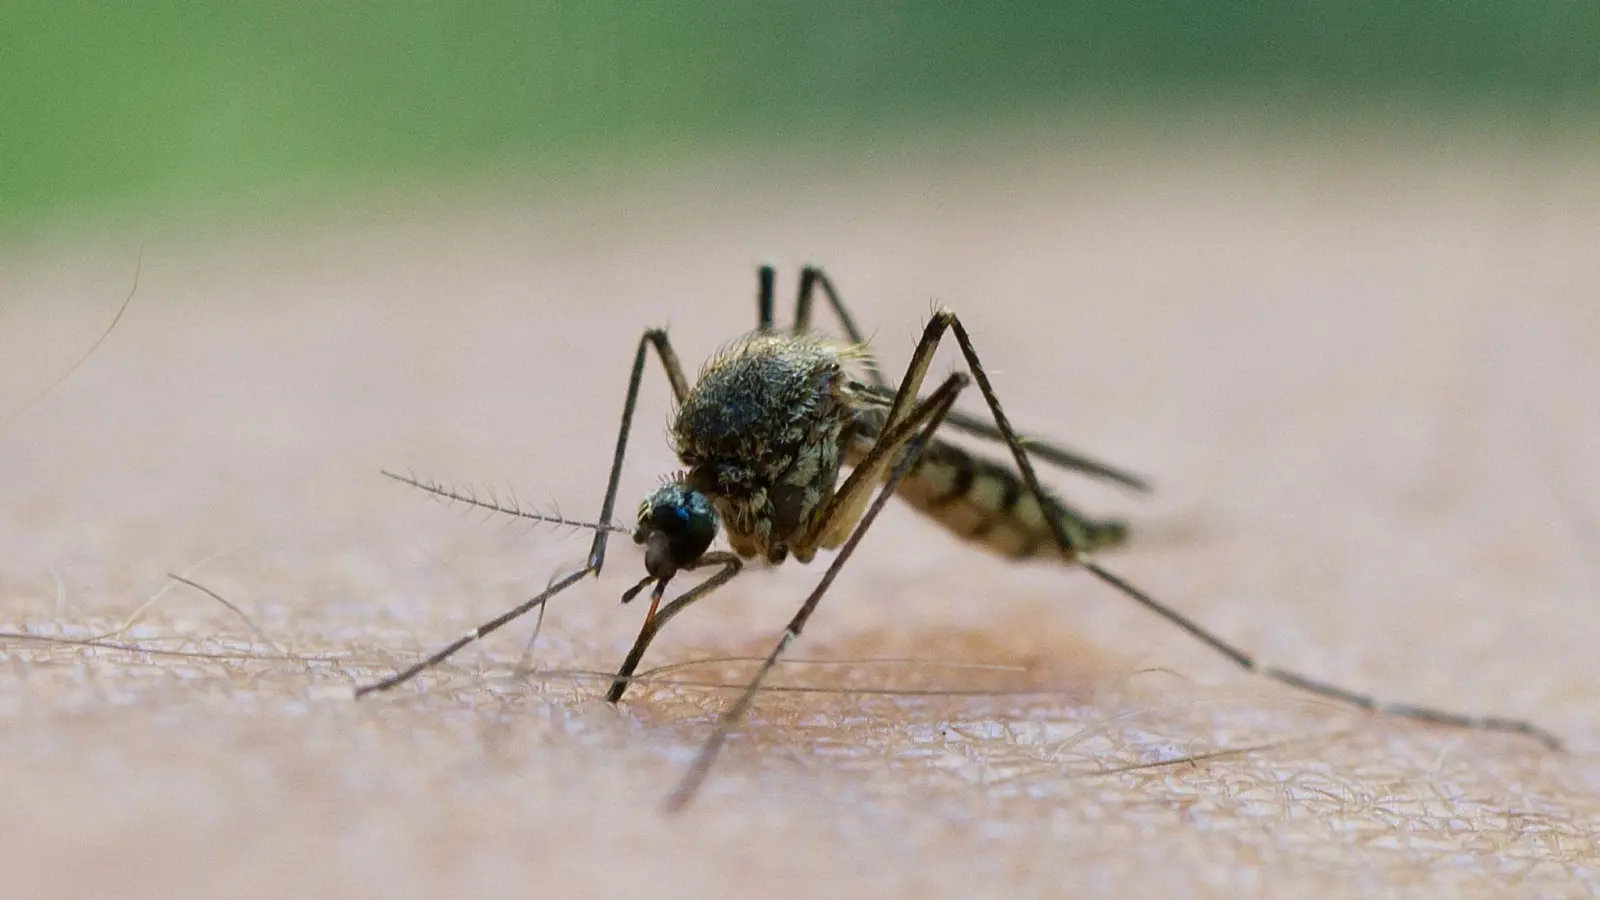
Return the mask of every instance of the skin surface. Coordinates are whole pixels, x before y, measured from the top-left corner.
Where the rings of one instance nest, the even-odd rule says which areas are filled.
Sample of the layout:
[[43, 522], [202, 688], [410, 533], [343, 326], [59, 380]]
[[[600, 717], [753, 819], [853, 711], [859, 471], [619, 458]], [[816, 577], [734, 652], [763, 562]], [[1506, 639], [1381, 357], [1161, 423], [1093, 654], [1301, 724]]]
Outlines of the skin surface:
[[[1597, 889], [1600, 723], [1593, 649], [1600, 641], [1600, 405], [1600, 203], [1594, 161], [1369, 145], [1241, 149], [1222, 140], [1183, 147], [1059, 147], [908, 160], [889, 178], [848, 168], [782, 171], [730, 164], [562, 199], [466, 199], [397, 213], [149, 239], [136, 305], [89, 364], [0, 439], [0, 692], [0, 866], [12, 897], [882, 896], [1584, 896]], [[1570, 741], [1565, 755], [1519, 740], [1363, 716], [1250, 679], [1079, 571], [996, 559], [894, 505], [878, 520], [791, 654], [772, 682], [686, 815], [665, 819], [657, 809], [732, 691], [662, 682], [738, 683], [754, 662], [713, 663], [656, 675], [614, 710], [599, 699], [616, 667], [643, 612], [615, 601], [643, 572], [639, 550], [617, 537], [604, 573], [553, 602], [526, 676], [514, 675], [531, 619], [396, 692], [353, 703], [349, 689], [410, 662], [581, 564], [589, 538], [449, 509], [378, 475], [387, 466], [587, 518], [599, 506], [632, 351], [643, 328], [666, 324], [688, 370], [755, 323], [754, 265], [770, 253], [787, 297], [804, 258], [826, 265], [894, 378], [935, 302], [960, 311], [1016, 424], [1153, 477], [1149, 501], [1042, 471], [1071, 503], [1133, 521], [1132, 545], [1104, 563], [1262, 658], [1381, 696], [1532, 719]], [[126, 288], [137, 250], [112, 242], [7, 249], [0, 408], [28, 397], [92, 336]], [[823, 569], [818, 563], [751, 570], [666, 628], [643, 665], [765, 653]], [[676, 465], [664, 441], [668, 388], [652, 360], [618, 504], [626, 512]], [[111, 634], [138, 653], [41, 640]], [[169, 572], [218, 592], [245, 619]]]

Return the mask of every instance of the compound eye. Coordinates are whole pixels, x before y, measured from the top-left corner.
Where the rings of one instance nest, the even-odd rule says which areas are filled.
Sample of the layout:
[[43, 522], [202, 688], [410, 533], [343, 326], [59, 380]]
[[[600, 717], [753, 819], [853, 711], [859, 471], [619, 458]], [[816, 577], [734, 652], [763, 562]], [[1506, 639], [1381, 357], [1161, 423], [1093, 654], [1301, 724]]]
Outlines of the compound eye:
[[716, 535], [718, 524], [715, 512], [706, 496], [678, 482], [672, 482], [657, 490], [642, 506], [639, 526], [634, 535], [636, 542], [646, 544], [646, 567], [651, 574], [659, 578], [670, 578], [678, 570], [694, 563], [706, 552]]

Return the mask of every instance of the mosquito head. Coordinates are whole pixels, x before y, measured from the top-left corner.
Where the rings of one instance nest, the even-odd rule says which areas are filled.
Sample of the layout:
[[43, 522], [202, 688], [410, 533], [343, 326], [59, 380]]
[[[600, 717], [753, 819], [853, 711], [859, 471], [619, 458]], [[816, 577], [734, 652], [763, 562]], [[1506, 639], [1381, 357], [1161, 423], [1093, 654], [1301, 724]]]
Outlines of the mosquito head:
[[634, 541], [646, 547], [646, 567], [651, 577], [663, 583], [674, 576], [678, 570], [696, 562], [708, 549], [718, 531], [717, 517], [708, 498], [681, 480], [674, 479], [662, 485], [641, 504]]

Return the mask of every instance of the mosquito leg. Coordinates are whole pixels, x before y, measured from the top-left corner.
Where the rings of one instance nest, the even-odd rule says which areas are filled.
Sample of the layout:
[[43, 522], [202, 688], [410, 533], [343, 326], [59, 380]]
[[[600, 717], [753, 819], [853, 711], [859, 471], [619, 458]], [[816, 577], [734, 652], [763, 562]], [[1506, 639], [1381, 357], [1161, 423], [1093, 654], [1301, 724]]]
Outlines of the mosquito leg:
[[[814, 291], [819, 285], [839, 321], [848, 340], [853, 344], [865, 345], [867, 340], [851, 316], [830, 279], [820, 267], [807, 265], [801, 271], [794, 327], [795, 334], [802, 334], [809, 331]], [[875, 386], [892, 392], [892, 387], [874, 359], [869, 356], [863, 362], [871, 383]]]
[[1161, 603], [1120, 577], [1080, 554], [1079, 563], [1094, 575], [1177, 626], [1245, 670], [1314, 695], [1334, 700], [1370, 712], [1465, 729], [1511, 733], [1527, 736], [1552, 750], [1562, 750], [1562, 742], [1558, 737], [1528, 721], [1492, 716], [1476, 716], [1406, 703], [1384, 702], [1374, 697], [1267, 664], [1213, 635], [1188, 618]]
[[[607, 487], [598, 521], [603, 523], [610, 522], [613, 513], [633, 418], [637, 403], [648, 348], [653, 347], [661, 361], [673, 391], [676, 402], [681, 403], [689, 393], [689, 385], [681, 365], [665, 331], [660, 329], [649, 329], [641, 337], [633, 364]], [[607, 541], [610, 535], [609, 531], [597, 531], [589, 555], [588, 568], [598, 575], [603, 564]]]
[[774, 326], [775, 304], [775, 271], [773, 265], [765, 264], [758, 268], [758, 330], [762, 332], [771, 332]]
[[[1095, 459], [1085, 454], [1033, 435], [1019, 434], [1018, 439], [1034, 459], [1056, 466], [1063, 470], [1114, 483], [1126, 488], [1143, 493], [1151, 491], [1152, 487], [1146, 478]], [[1005, 442], [1004, 436], [989, 420], [953, 409], [943, 425], [999, 445]], [[870, 397], [870, 402], [888, 405], [895, 395], [895, 390], [886, 387], [870, 386], [865, 389]]]
[[[1109, 481], [1135, 491], [1146, 493], [1152, 490], [1149, 481], [1144, 477], [1094, 459], [1088, 455], [1037, 437], [1023, 435], [1018, 438], [1031, 456], [1065, 470], [1102, 480]], [[957, 430], [985, 440], [1004, 444], [1004, 436], [997, 428], [977, 417], [954, 410], [945, 423]]]
[[606, 701], [613, 704], [618, 703], [632, 682], [632, 678], [648, 646], [666, 623], [689, 606], [727, 583], [741, 571], [743, 563], [736, 555], [724, 552], [713, 552], [705, 555], [686, 568], [693, 569], [719, 564], [723, 569], [658, 610], [655, 615], [647, 619], [606, 695]]
[[[953, 373], [942, 385], [912, 411], [901, 427], [887, 431], [872, 455], [898, 460], [873, 502], [866, 509], [820, 581], [789, 623], [783, 635], [734, 704], [725, 711], [667, 802], [667, 810], [674, 813], [685, 807], [703, 781], [732, 730], [745, 715], [761, 685], [788, 647], [797, 640], [822, 597], [893, 493], [898, 483], [914, 464], [922, 448], [935, 431], [968, 381], [962, 373]], [[862, 480], [853, 485], [847, 483], [841, 490], [872, 491], [873, 482]], [[840, 508], [852, 505], [846, 501]], [[857, 473], [868, 467], [864, 464]]]
[[[1033, 456], [1067, 470], [1116, 483], [1137, 491], [1148, 492], [1151, 486], [1144, 478], [1070, 449], [1030, 436], [1022, 436], [1021, 440]], [[821, 268], [808, 265], [802, 269], [793, 331], [800, 334], [809, 331], [814, 292], [819, 285], [849, 339], [854, 344], [866, 344], [866, 339], [848, 311], [831, 280]], [[958, 430], [994, 442], [1003, 442], [1003, 435], [991, 424], [958, 410], [952, 410], [944, 423]], [[871, 358], [866, 361], [870, 383], [869, 392], [880, 398], [892, 398], [897, 392]], [[761, 271], [762, 287], [763, 331], [772, 328], [772, 266], [764, 266]]]
[[[1258, 659], [1204, 629], [1199, 624], [1095, 563], [1069, 536], [1060, 520], [1047, 516], [1049, 526], [1064, 556], [1075, 560], [1097, 578], [1115, 588], [1245, 670], [1314, 695], [1345, 703], [1365, 710], [1449, 726], [1526, 735], [1552, 748], [1559, 748], [1560, 740], [1529, 722], [1497, 717], [1479, 717], [1408, 704], [1390, 703], [1284, 669], [1262, 664]], [[941, 310], [928, 325], [918, 351], [931, 343], [935, 347], [946, 329], [953, 332], [974, 379], [1029, 490], [1037, 496], [1045, 496], [1023, 443], [1019, 440], [1003, 410], [965, 328], [953, 312]]]
[[[390, 689], [441, 663], [470, 643], [477, 641], [546, 602], [561, 591], [590, 574], [598, 575], [604, 561], [607, 540], [616, 528], [598, 527], [585, 566], [553, 583], [543, 592], [506, 613], [479, 626], [426, 659], [389, 678], [358, 688], [355, 694], [358, 698], [374, 692]], [[677, 399], [681, 401], [688, 391], [687, 379], [664, 331], [651, 328], [640, 339], [633, 363], [616, 446], [606, 492], [597, 522], [604, 526], [609, 525], [614, 510], [620, 477], [648, 351], [653, 346], [662, 363]]]
[[550, 585], [545, 591], [502, 615], [483, 624], [442, 648], [431, 656], [386, 679], [357, 688], [354, 695], [358, 698], [376, 692], [388, 690], [408, 681], [424, 671], [438, 665], [466, 646], [484, 637], [546, 602], [561, 591], [580, 580], [591, 571], [586, 566], [571, 573]]
[[[1081, 453], [1032, 436], [1021, 436], [1022, 441], [1033, 456], [1067, 470], [1116, 483], [1136, 491], [1147, 492], [1151, 489], [1148, 481], [1142, 477], [1094, 459]], [[800, 334], [809, 330], [814, 289], [819, 285], [852, 344], [863, 344], [867, 341], [845, 306], [831, 280], [821, 268], [807, 265], [802, 271], [795, 320], [795, 331]], [[1003, 435], [990, 423], [953, 408], [945, 419], [945, 424], [965, 433], [998, 443], [1004, 440]], [[867, 391], [881, 398], [893, 398], [897, 392], [873, 360], [869, 360], [868, 372], [871, 384]]]
[[[1032, 456], [1070, 471], [1113, 482], [1136, 491], [1147, 492], [1151, 489], [1147, 479], [1106, 463], [1100, 462], [1087, 455], [1036, 437], [1020, 436]], [[803, 333], [809, 330], [814, 291], [819, 285], [849, 339], [854, 344], [866, 344], [866, 339], [848, 311], [831, 280], [820, 267], [807, 266], [802, 268], [794, 331]], [[1004, 440], [1003, 436], [991, 423], [952, 408], [944, 423], [963, 432], [998, 443]], [[897, 392], [870, 357], [867, 366], [870, 382], [869, 392], [881, 398], [893, 398]], [[763, 272], [765, 296], [770, 297], [772, 268], [768, 265]]]

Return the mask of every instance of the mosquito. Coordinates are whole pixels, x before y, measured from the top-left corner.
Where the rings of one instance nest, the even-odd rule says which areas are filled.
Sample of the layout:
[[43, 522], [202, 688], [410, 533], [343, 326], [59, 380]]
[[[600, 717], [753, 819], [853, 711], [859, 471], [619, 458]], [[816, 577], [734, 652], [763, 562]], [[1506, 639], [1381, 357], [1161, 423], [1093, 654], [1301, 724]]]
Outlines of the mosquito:
[[[651, 588], [644, 624], [605, 697], [614, 705], [623, 697], [649, 644], [668, 621], [739, 575], [747, 561], [810, 563], [821, 549], [838, 551], [740, 696], [723, 712], [666, 805], [671, 812], [687, 806], [774, 666], [800, 635], [824, 595], [890, 497], [897, 496], [966, 540], [1014, 559], [1048, 558], [1077, 565], [1244, 669], [1303, 691], [1369, 711], [1454, 727], [1522, 734], [1558, 750], [1559, 739], [1529, 722], [1499, 717], [1480, 717], [1405, 703], [1392, 703], [1275, 666], [1267, 665], [1101, 566], [1093, 555], [1126, 541], [1124, 522], [1090, 518], [1041, 486], [1032, 460], [1137, 490], [1149, 490], [1142, 478], [1039, 438], [1018, 434], [1006, 416], [964, 325], [954, 312], [940, 308], [927, 323], [898, 388], [885, 377], [829, 277], [818, 267], [802, 268], [793, 325], [785, 331], [775, 326], [775, 270], [765, 265], [758, 272], [758, 328], [715, 354], [691, 386], [664, 330], [647, 329], [637, 345], [606, 493], [596, 523], [581, 522], [487, 501], [409, 476], [387, 475], [445, 498], [540, 521], [595, 529], [586, 565], [550, 584], [544, 592], [471, 631], [415, 665], [356, 691], [358, 697], [402, 684], [601, 570], [610, 534], [628, 531], [643, 548], [647, 575], [622, 594], [624, 604]], [[611, 523], [646, 359], [652, 349], [664, 368], [677, 404], [670, 435], [684, 469], [670, 476], [641, 503], [633, 529]], [[936, 352], [944, 338], [953, 335], [969, 372], [953, 372], [924, 397], [919, 395]], [[1005, 446], [1015, 468], [975, 455], [939, 437], [942, 426]], [[811, 330], [812, 308], [819, 287], [849, 340], [834, 341]], [[679, 572], [716, 569], [708, 578], [662, 606], [666, 587]], [[992, 422], [952, 409], [958, 394], [975, 383]], [[733, 552], [709, 549], [721, 530]]]

